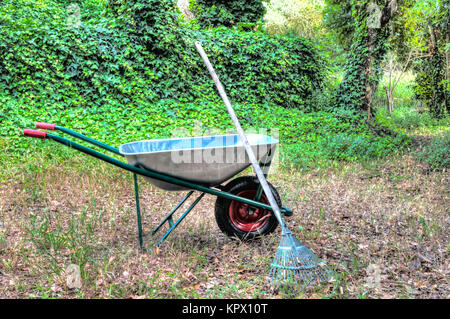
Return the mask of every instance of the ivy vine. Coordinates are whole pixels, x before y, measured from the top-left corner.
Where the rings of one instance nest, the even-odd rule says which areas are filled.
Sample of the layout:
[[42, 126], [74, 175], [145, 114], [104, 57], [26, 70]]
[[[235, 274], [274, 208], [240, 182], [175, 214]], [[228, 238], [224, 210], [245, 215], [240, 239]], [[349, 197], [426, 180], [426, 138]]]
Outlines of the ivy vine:
[[199, 21], [201, 25], [206, 27], [213, 26], [225, 26], [230, 27], [239, 23], [246, 24], [256, 23], [264, 17], [266, 10], [262, 0], [190, 0], [190, 10], [194, 12], [198, 21]]
[[[372, 118], [375, 112], [371, 104], [373, 96], [383, 73], [380, 65], [387, 50], [387, 42], [389, 35], [389, 31], [388, 24], [386, 20], [391, 18], [386, 11], [387, 7], [384, 1], [365, 1], [351, 0], [354, 29], [352, 42], [344, 68], [345, 72], [344, 78], [337, 90], [335, 96], [335, 107], [355, 110], [367, 112], [368, 119]], [[369, 7], [375, 4], [378, 11], [374, 13]], [[380, 20], [374, 21], [374, 14]]]

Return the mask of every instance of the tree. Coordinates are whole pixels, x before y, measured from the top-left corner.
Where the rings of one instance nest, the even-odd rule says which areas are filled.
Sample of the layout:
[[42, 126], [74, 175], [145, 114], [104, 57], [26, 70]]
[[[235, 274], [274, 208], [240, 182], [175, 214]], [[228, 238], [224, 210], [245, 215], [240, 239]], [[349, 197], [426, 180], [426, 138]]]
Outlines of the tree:
[[325, 0], [325, 5], [323, 13], [324, 24], [330, 32], [334, 33], [339, 42], [344, 50], [348, 51], [351, 47], [353, 36], [355, 29], [355, 22], [354, 18], [352, 14], [352, 0]]
[[267, 12], [264, 18], [264, 30], [270, 34], [289, 34], [308, 39], [321, 51], [321, 54], [328, 60], [329, 71], [337, 70], [341, 70], [343, 64], [345, 52], [339, 42], [338, 35], [332, 28], [328, 28], [325, 23], [325, 16], [327, 7], [324, 0], [271, 0], [266, 2]]
[[409, 26], [399, 28], [399, 34], [406, 34], [404, 44], [397, 43], [398, 48], [414, 45], [419, 49], [419, 54], [415, 64], [415, 69], [418, 75], [418, 80], [415, 89], [418, 98], [424, 100], [430, 111], [433, 116], [439, 118], [444, 116], [446, 111], [449, 112], [449, 72], [450, 60], [449, 51], [450, 31], [449, 27], [450, 17], [450, 0], [424, 0], [417, 1], [406, 10], [407, 15], [412, 18]]
[[398, 10], [397, 17], [392, 24], [393, 31], [389, 40], [391, 48], [399, 62], [414, 70], [416, 75], [415, 88], [416, 98], [424, 101], [433, 116], [440, 117], [445, 116], [445, 109], [449, 109], [449, 77], [450, 55], [449, 47], [450, 35], [449, 29], [450, 15], [450, 0], [403, 0]]
[[[348, 52], [347, 61], [344, 68], [345, 73], [344, 77], [337, 90], [335, 96], [335, 106], [339, 108], [348, 108], [366, 112], [368, 122], [373, 116], [373, 112], [372, 101], [379, 82], [382, 75], [381, 63], [387, 51], [387, 42], [390, 32], [389, 25], [395, 16], [397, 9], [397, 0], [379, 0], [375, 1], [359, 0], [343, 1], [343, 8], [348, 8], [348, 4], [351, 3], [351, 18], [347, 16], [347, 21], [353, 22], [351, 26], [346, 26], [342, 29], [352, 33], [352, 43]], [[333, 1], [333, 6], [339, 6], [338, 1]]]
[[391, 52], [388, 53], [386, 57], [386, 65], [383, 71], [388, 77], [388, 82], [387, 86], [384, 86], [385, 94], [386, 92], [387, 108], [388, 112], [391, 113], [394, 107], [394, 92], [396, 88], [406, 71], [410, 65], [412, 60], [412, 55], [413, 51], [411, 50], [406, 61], [402, 64], [397, 61], [396, 56]]
[[325, 29], [322, 24], [323, 18], [322, 12], [324, 3], [322, 1], [312, 0], [272, 0], [266, 4], [267, 12], [264, 18], [265, 22], [265, 27], [268, 32], [274, 34], [280, 34], [293, 33], [298, 36], [312, 40], [316, 39], [325, 33]]

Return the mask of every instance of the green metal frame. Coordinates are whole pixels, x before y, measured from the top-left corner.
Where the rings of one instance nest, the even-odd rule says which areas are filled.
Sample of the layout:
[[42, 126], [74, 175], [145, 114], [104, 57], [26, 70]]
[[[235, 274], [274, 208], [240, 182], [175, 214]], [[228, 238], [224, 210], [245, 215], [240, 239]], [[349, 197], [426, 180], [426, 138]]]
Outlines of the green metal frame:
[[[58, 130], [68, 134], [76, 138], [80, 139], [89, 143], [95, 145], [108, 151], [114, 153], [118, 155], [123, 156], [119, 151], [120, 150], [116, 148], [96, 140], [84, 135], [77, 132], [61, 126], [55, 126], [55, 130]], [[47, 136], [49, 135], [47, 132]]]
[[[269, 161], [267, 162], [260, 162], [260, 166], [263, 172], [264, 177], [267, 178], [268, 173], [271, 165], [272, 159], [272, 150], [270, 149], [267, 155], [267, 156], [269, 159]], [[261, 196], [263, 192], [263, 188], [262, 188], [261, 184], [260, 184], [257, 189], [257, 191], [254, 199], [255, 201], [259, 201]]]
[[[139, 199], [139, 189], [137, 175], [140, 175], [156, 179], [187, 188], [192, 189], [164, 219], [153, 231], [152, 236], [167, 222], [169, 225], [169, 229], [156, 244], [159, 245], [170, 234], [193, 209], [203, 197], [205, 194], [209, 194], [240, 202], [247, 204], [253, 209], [258, 208], [273, 211], [270, 205], [259, 202], [259, 198], [262, 193], [262, 189], [258, 191], [255, 200], [245, 198], [220, 190], [220, 186], [214, 187], [208, 187], [198, 184], [176, 177], [160, 173], [148, 168], [143, 168], [134, 166], [77, 143], [70, 140], [54, 134], [47, 133], [46, 138], [54, 141], [111, 164], [131, 172], [134, 174], [134, 186], [138, 228], [139, 244], [142, 249], [143, 245], [143, 237], [140, 208]], [[117, 155], [123, 156], [118, 149], [71, 130], [60, 126], [55, 126], [55, 129], [63, 132], [113, 153]], [[181, 216], [178, 220], [174, 222], [172, 216], [184, 203], [193, 193], [195, 190], [201, 193], [197, 198]], [[294, 212], [290, 209], [283, 206], [281, 209], [281, 213], [287, 216], [291, 216]], [[270, 166], [270, 162], [263, 165]]]
[[173, 215], [184, 203], [194, 192], [195, 191], [190, 191], [178, 204], [161, 222], [153, 231], [152, 234], [153, 235], [167, 222], [168, 222], [170, 227], [173, 227], [173, 219], [172, 217]]

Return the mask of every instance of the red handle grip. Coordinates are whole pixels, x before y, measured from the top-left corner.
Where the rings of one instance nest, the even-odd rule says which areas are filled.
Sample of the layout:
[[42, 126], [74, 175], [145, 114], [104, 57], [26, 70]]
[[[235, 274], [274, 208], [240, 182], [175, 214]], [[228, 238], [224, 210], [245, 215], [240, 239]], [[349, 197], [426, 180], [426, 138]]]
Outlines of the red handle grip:
[[55, 130], [55, 126], [57, 125], [53, 124], [37, 122], [36, 124], [36, 128], [40, 129], [51, 130]]
[[46, 137], [46, 132], [42, 131], [35, 130], [29, 129], [24, 129], [24, 136], [38, 138], [45, 139]]

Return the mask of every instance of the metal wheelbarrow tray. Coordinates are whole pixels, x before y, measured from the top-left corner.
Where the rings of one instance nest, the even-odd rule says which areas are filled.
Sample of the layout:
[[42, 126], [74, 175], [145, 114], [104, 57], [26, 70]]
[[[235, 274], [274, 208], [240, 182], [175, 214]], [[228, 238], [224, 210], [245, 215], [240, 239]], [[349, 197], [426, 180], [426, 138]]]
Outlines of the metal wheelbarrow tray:
[[[217, 186], [239, 173], [251, 165], [242, 142], [237, 134], [232, 135], [225, 135], [198, 137], [163, 139], [132, 142], [119, 146], [119, 152], [125, 156], [129, 164], [153, 170], [165, 174], [183, 179], [206, 186]], [[268, 136], [257, 134], [249, 134], [247, 136], [258, 159], [264, 162], [268, 160], [267, 154], [274, 152], [279, 141]], [[170, 191], [187, 189], [186, 187], [174, 185], [154, 178], [144, 177], [159, 188]]]
[[[220, 229], [228, 236], [236, 236], [242, 239], [252, 239], [271, 232], [277, 227], [277, 221], [256, 177], [250, 176], [243, 176], [232, 180], [225, 185], [221, 184], [251, 166], [239, 135], [224, 135], [139, 141], [124, 144], [116, 148], [64, 127], [46, 123], [36, 123], [36, 128], [47, 130], [58, 130], [127, 159], [127, 163], [57, 135], [38, 130], [24, 129], [24, 136], [49, 139], [134, 173], [135, 194], [139, 244], [143, 248], [143, 238], [139, 200], [139, 189], [137, 181], [137, 174], [142, 176], [156, 186], [165, 190], [175, 191], [190, 190], [187, 194], [150, 234], [154, 235], [164, 224], [169, 223], [169, 229], [156, 244], [159, 245], [181, 222], [206, 194], [216, 195], [215, 217]], [[247, 138], [263, 169], [266, 176], [279, 140], [259, 134], [248, 134]], [[199, 191], [199, 195], [182, 215], [174, 222], [173, 215], [195, 191]], [[270, 185], [273, 193], [279, 202], [282, 214], [290, 217], [293, 211], [281, 205], [280, 197], [274, 187]]]

